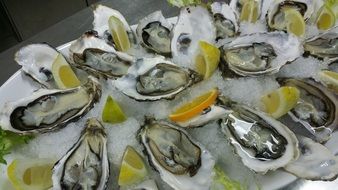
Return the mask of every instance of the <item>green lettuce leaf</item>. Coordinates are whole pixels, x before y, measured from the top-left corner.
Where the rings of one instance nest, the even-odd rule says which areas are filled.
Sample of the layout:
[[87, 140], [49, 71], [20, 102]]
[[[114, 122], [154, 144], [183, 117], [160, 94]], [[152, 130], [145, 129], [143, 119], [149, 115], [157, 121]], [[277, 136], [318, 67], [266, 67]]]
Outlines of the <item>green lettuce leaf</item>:
[[167, 0], [169, 4], [173, 5], [172, 6], [180, 7], [189, 6], [187, 5], [201, 4], [202, 2], [202, 0]]
[[12, 149], [20, 145], [28, 143], [28, 141], [35, 137], [31, 136], [25, 135], [19, 135], [15, 133], [8, 131], [2, 130], [0, 126], [0, 163], [5, 164], [7, 164], [6, 160], [3, 157], [8, 154], [10, 153], [11, 149]]
[[222, 169], [216, 166], [214, 169], [215, 174], [213, 180], [212, 187], [211, 185], [211, 190], [246, 190], [247, 188], [243, 186], [238, 182], [229, 178], [223, 171]]

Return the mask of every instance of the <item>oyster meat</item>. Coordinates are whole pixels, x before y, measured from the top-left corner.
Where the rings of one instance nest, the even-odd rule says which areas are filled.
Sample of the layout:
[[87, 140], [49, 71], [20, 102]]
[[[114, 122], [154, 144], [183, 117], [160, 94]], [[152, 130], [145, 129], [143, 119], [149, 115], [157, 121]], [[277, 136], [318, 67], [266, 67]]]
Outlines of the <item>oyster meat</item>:
[[221, 120], [220, 124], [222, 131], [226, 136], [235, 149], [235, 153], [240, 157], [244, 165], [256, 172], [265, 174], [266, 172], [286, 166], [288, 163], [297, 159], [299, 155], [298, 146], [298, 141], [295, 135], [283, 124], [262, 112], [254, 110], [248, 107], [240, 105], [232, 105], [232, 113], [228, 114], [227, 117]]
[[338, 27], [337, 27], [333, 29], [320, 35], [314, 37], [307, 40], [304, 44], [305, 55], [309, 55], [308, 54], [323, 60], [327, 60], [331, 62], [338, 60]]
[[87, 83], [76, 88], [63, 90], [57, 90], [41, 89], [35, 92], [30, 96], [14, 102], [10, 102], [6, 104], [0, 116], [0, 124], [4, 130], [12, 131], [17, 133], [26, 134], [48, 132], [62, 128], [68, 123], [78, 119], [85, 115], [99, 99], [101, 95], [101, 87], [96, 79], [90, 76]]
[[170, 55], [171, 53], [171, 47], [170, 49], [171, 41], [171, 36], [170, 36], [172, 28], [172, 24], [168, 22], [164, 16], [163, 16], [161, 11], [157, 11], [153, 13], [152, 13], [141, 20], [140, 20], [136, 29], [136, 33], [138, 38], [142, 45], [151, 50], [157, 53], [164, 55]]
[[286, 30], [286, 26], [287, 22], [285, 17], [285, 13], [284, 11], [288, 9], [294, 9], [298, 10], [303, 17], [306, 22], [312, 15], [314, 11], [314, 4], [313, 0], [276, 0], [271, 4], [267, 13], [267, 21], [268, 25], [271, 29], [278, 30]]
[[309, 79], [308, 80], [302, 79], [279, 79], [278, 82], [283, 86], [293, 86], [300, 90], [300, 99], [296, 106], [288, 113], [292, 120], [296, 122], [301, 124], [305, 129], [313, 135], [312, 138], [318, 142], [323, 142], [328, 141], [330, 137], [332, 132], [338, 127], [338, 102], [337, 97], [323, 86]]
[[193, 84], [198, 82], [202, 80], [202, 76], [195, 72], [195, 71], [177, 66], [171, 62], [166, 60], [162, 57], [159, 56], [154, 58], [140, 58], [132, 65], [128, 71], [128, 74], [112, 82], [115, 87], [122, 92], [128, 96], [137, 100], [149, 100], [153, 101], [161, 99], [169, 99], [174, 98], [177, 94]]
[[304, 179], [315, 180], [331, 181], [337, 178], [338, 172], [338, 158], [327, 148], [323, 145], [305, 137], [300, 136], [298, 137], [299, 141], [300, 156], [297, 160], [290, 163], [284, 167], [285, 170], [295, 175]]
[[211, 11], [213, 15], [214, 19], [214, 23], [216, 28], [216, 41], [230, 37], [233, 37], [238, 33], [239, 29], [238, 21], [238, 17], [234, 10], [227, 4], [223, 2], [215, 2], [211, 4]]
[[40, 43], [42, 44], [31, 44], [23, 47], [15, 53], [15, 60], [20, 66], [21, 64], [23, 72], [42, 85], [47, 88], [52, 88], [56, 87], [53, 77], [51, 69], [52, 69], [52, 65], [59, 53], [57, 50], [47, 44]]
[[117, 51], [111, 46], [107, 44], [104, 40], [98, 37], [96, 31], [89, 31], [84, 34], [81, 37], [71, 44], [69, 51], [70, 51], [70, 56], [72, 61], [71, 64], [78, 68], [86, 71], [94, 76], [99, 75], [108, 78], [114, 79], [122, 76], [126, 74], [134, 59], [133, 57], [125, 53]]
[[109, 165], [107, 149], [107, 140], [104, 128], [98, 120], [94, 118], [87, 119], [86, 127], [83, 131], [81, 136], [75, 144], [55, 165], [53, 169], [52, 182], [53, 180], [53, 190], [70, 189], [104, 190], [109, 177]]
[[229, 68], [237, 74], [243, 76], [252, 76], [266, 74], [273, 74], [279, 71], [280, 68], [288, 62], [290, 62], [302, 55], [303, 49], [300, 42], [298, 38], [293, 35], [290, 35], [283, 32], [274, 32], [272, 33], [261, 33], [244, 36], [239, 37], [230, 42], [223, 45], [224, 54], [223, 57]]
[[150, 164], [159, 172], [162, 179], [164, 181], [173, 188], [177, 190], [202, 190], [209, 189], [212, 181], [214, 163], [215, 163], [210, 153], [192, 139], [185, 131], [170, 123], [163, 121], [157, 121], [149, 117], [145, 122], [145, 124], [141, 129], [139, 133], [141, 138], [141, 142], [145, 148]]

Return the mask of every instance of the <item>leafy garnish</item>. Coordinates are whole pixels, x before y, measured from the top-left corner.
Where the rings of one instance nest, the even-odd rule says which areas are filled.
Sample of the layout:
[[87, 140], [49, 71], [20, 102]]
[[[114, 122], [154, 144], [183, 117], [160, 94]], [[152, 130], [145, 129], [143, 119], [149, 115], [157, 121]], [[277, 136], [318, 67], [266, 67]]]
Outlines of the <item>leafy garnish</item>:
[[201, 4], [202, 2], [202, 0], [167, 0], [169, 4], [173, 5], [171, 6], [182, 7], [192, 5]]
[[3, 157], [11, 152], [10, 151], [10, 150], [22, 144], [25, 144], [34, 137], [33, 136], [23, 135], [19, 135], [15, 133], [8, 131], [2, 130], [0, 126], [0, 163], [5, 164], [7, 164], [6, 160]]
[[222, 171], [222, 169], [216, 166], [214, 169], [215, 174], [213, 180], [212, 187], [211, 185], [211, 190], [229, 190], [227, 189], [236, 190], [245, 190], [247, 189], [238, 182], [231, 179]]

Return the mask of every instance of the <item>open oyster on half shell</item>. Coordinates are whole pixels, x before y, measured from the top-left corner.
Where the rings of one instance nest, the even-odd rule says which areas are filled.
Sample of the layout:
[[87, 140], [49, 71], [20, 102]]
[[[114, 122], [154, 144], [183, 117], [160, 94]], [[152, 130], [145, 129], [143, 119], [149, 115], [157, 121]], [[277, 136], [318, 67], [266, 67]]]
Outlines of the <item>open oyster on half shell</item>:
[[330, 150], [323, 145], [312, 140], [306, 137], [298, 136], [299, 143], [300, 155], [298, 159], [290, 163], [284, 167], [285, 170], [301, 178], [310, 180], [314, 180], [331, 181], [337, 178], [338, 174], [338, 157], [333, 154]]
[[150, 14], [141, 20], [140, 20], [136, 29], [136, 33], [138, 38], [142, 45], [151, 50], [157, 53], [164, 55], [170, 55], [171, 53], [171, 36], [170, 36], [172, 28], [172, 24], [168, 22], [164, 16], [163, 16], [161, 11], [157, 11], [155, 12]]
[[74, 145], [55, 165], [53, 169], [52, 182], [53, 180], [53, 190], [76, 189], [105, 190], [109, 175], [109, 165], [107, 149], [107, 139], [104, 127], [102, 125], [96, 118], [91, 118], [87, 120], [85, 129], [83, 130], [80, 138]]
[[136, 61], [129, 69], [127, 75], [120, 78], [115, 81], [112, 81], [113, 86], [114, 86], [123, 93], [128, 96], [134, 99], [142, 101], [148, 100], [153, 101], [161, 99], [173, 99], [176, 95], [190, 86], [202, 80], [204, 78], [196, 72], [192, 70], [180, 67], [171, 62], [164, 59], [164, 57], [159, 56], [152, 58], [141, 58]]
[[270, 28], [274, 30], [286, 30], [286, 26], [287, 22], [284, 11], [288, 9], [294, 9], [300, 12], [306, 22], [311, 17], [314, 11], [314, 2], [312, 1], [318, 1], [316, 0], [274, 0], [276, 1], [272, 1], [267, 13], [267, 23], [269, 27]]
[[158, 121], [152, 118], [147, 118], [139, 133], [142, 143], [144, 147], [150, 163], [160, 174], [162, 180], [176, 190], [204, 190], [209, 189], [212, 181], [213, 173], [213, 169], [215, 162], [209, 152], [205, 148], [195, 141], [182, 129], [166, 121]]
[[126, 74], [128, 69], [134, 61], [133, 57], [123, 52], [116, 51], [113, 47], [107, 44], [104, 39], [98, 37], [97, 31], [92, 30], [85, 33], [78, 39], [72, 43], [69, 49], [70, 55], [71, 64], [77, 68], [81, 69], [95, 76], [102, 76], [106, 78], [114, 79], [122, 76]]
[[330, 91], [323, 86], [317, 83], [310, 79], [294, 79], [282, 78], [277, 80], [281, 86], [292, 86], [297, 88], [300, 92], [300, 99], [297, 104], [288, 114], [292, 120], [300, 124], [305, 128], [302, 129], [310, 132], [312, 138], [318, 142], [323, 142], [328, 141], [333, 131], [337, 129], [338, 125], [338, 100], [336, 96]]
[[306, 55], [310, 55], [316, 57], [320, 59], [329, 61], [330, 62], [337, 61], [338, 59], [338, 26], [334, 28], [317, 36], [311, 38], [306, 40], [303, 46], [304, 46], [304, 50]]
[[292, 161], [296, 160], [299, 156], [298, 141], [295, 135], [285, 125], [262, 112], [250, 108], [246, 106], [233, 103], [230, 108], [233, 111], [220, 121], [220, 124], [222, 131], [233, 146], [236, 154], [240, 157], [244, 165], [256, 172], [264, 174], [269, 171], [272, 171], [285, 166]]
[[98, 4], [100, 5], [95, 6], [93, 13], [94, 13], [93, 29], [98, 32], [99, 36], [104, 38], [105, 39], [109, 42], [113, 43], [112, 39], [112, 35], [109, 29], [109, 26], [108, 21], [111, 16], [113, 16], [119, 19], [122, 23], [126, 32], [127, 32], [130, 42], [135, 43], [136, 41], [134, 33], [131, 28], [130, 26], [122, 14], [118, 11], [103, 5]]
[[300, 40], [296, 36], [292, 35], [282, 32], [274, 32], [270, 33], [260, 33], [249, 35], [239, 37], [230, 42], [223, 45], [223, 57], [229, 69], [233, 71], [237, 74], [243, 76], [254, 76], [266, 74], [273, 74], [279, 71], [280, 68], [287, 63], [292, 61], [302, 55], [303, 49]]
[[216, 29], [213, 20], [212, 16], [208, 10], [204, 7], [196, 5], [198, 6], [190, 6], [182, 8], [178, 17], [178, 20], [174, 27], [172, 32], [171, 49], [173, 58], [175, 62], [181, 61], [183, 63], [180, 65], [189, 65], [194, 63], [196, 54], [198, 53], [199, 47], [199, 41], [205, 41], [211, 44], [214, 44], [216, 37]]
[[228, 4], [224, 2], [215, 2], [211, 4], [211, 11], [213, 15], [214, 20], [214, 24], [216, 28], [216, 41], [230, 37], [233, 37], [237, 35], [239, 31], [238, 16], [235, 11]]
[[31, 44], [23, 47], [18, 50], [15, 55], [15, 60], [18, 64], [22, 66], [22, 71], [29, 76], [39, 83], [44, 87], [48, 88], [52, 88], [56, 87], [54, 79], [52, 73], [52, 65], [59, 53], [56, 49], [45, 43], [39, 44]]
[[99, 99], [101, 95], [101, 87], [97, 80], [92, 77], [88, 77], [88, 81], [83, 85], [76, 88], [62, 90], [40, 89], [29, 96], [15, 102], [8, 102], [2, 110], [0, 117], [0, 124], [4, 130], [12, 131], [16, 133], [27, 134], [48, 132], [62, 128], [69, 122], [77, 120], [87, 113]]

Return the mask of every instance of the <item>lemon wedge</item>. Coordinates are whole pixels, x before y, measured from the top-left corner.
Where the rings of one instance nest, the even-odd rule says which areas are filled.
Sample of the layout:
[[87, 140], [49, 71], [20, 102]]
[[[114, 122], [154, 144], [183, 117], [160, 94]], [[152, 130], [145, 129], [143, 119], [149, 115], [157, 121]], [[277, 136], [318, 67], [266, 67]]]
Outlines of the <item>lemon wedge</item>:
[[129, 146], [128, 146], [125, 151], [123, 157], [118, 180], [118, 184], [121, 186], [126, 186], [135, 184], [142, 181], [148, 174], [142, 158], [136, 151], [133, 147]]
[[117, 50], [125, 52], [131, 47], [128, 35], [123, 23], [122, 22], [121, 20], [114, 16], [111, 16], [108, 21], [109, 29], [111, 32], [113, 39], [114, 42], [116, 46]]
[[294, 87], [286, 86], [284, 86], [262, 97], [261, 100], [264, 106], [265, 112], [269, 113], [272, 117], [277, 118], [281, 117], [293, 108], [295, 107], [299, 99], [300, 93], [298, 89]]
[[196, 70], [202, 75], [204, 76], [204, 79], [206, 79], [210, 77], [217, 68], [220, 60], [220, 50], [216, 47], [215, 46], [204, 41], [200, 41], [199, 44], [200, 53], [196, 56], [195, 63]]
[[291, 8], [284, 10], [287, 32], [290, 33], [292, 33], [299, 37], [303, 36], [305, 33], [305, 22], [303, 17], [299, 11], [295, 9]]
[[324, 70], [326, 71], [321, 71], [319, 74], [319, 78], [321, 82], [322, 83], [329, 88], [333, 90], [338, 93], [338, 73], [331, 71], [330, 71]]
[[245, 21], [249, 22], [254, 23], [258, 20], [258, 14], [259, 16], [258, 9], [258, 2], [254, 0], [247, 0], [243, 5], [241, 12], [240, 19], [240, 21]]
[[110, 96], [108, 96], [102, 113], [102, 121], [108, 123], [114, 124], [123, 122], [127, 119], [125, 115], [120, 107], [116, 101]]
[[178, 108], [178, 109], [171, 114], [170, 113], [169, 118], [173, 121], [177, 122], [181, 122], [186, 121], [196, 116], [202, 112], [211, 105], [214, 104], [219, 93], [217, 88], [212, 90], [202, 95], [197, 97], [190, 102], [187, 103]]
[[336, 23], [335, 15], [331, 9], [328, 6], [324, 5], [323, 6], [318, 12], [318, 16], [316, 20], [317, 28], [321, 30], [325, 30], [330, 29], [333, 25], [334, 27], [335, 21]]
[[80, 85], [80, 82], [76, 75], [68, 63], [65, 59], [62, 54], [59, 53], [52, 65], [52, 74], [54, 78], [55, 82], [58, 87], [58, 88], [63, 89], [72, 88], [76, 87]]
[[52, 187], [52, 169], [54, 164], [51, 160], [45, 159], [39, 159], [35, 160], [13, 160], [11, 164], [7, 167], [7, 174], [9, 179], [13, 186], [17, 190], [45, 190]]

